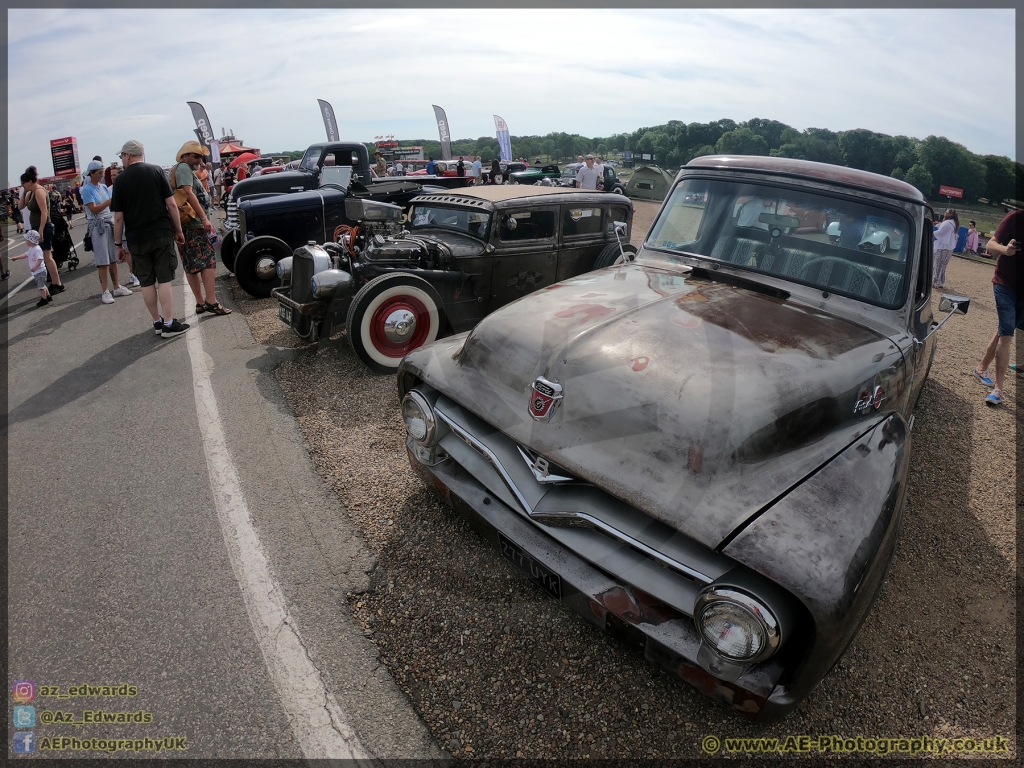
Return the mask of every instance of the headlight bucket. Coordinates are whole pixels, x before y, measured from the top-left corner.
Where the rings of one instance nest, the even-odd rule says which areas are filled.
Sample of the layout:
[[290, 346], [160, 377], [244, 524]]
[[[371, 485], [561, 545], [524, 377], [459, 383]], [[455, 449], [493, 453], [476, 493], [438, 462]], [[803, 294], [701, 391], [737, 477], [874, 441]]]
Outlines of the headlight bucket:
[[277, 276], [284, 282], [289, 282], [290, 280], [292, 267], [293, 257], [289, 256], [278, 261], [276, 266]]
[[736, 588], [725, 585], [712, 585], [703, 591], [694, 604], [693, 619], [702, 641], [697, 660], [710, 672], [723, 680], [735, 680], [748, 667], [773, 655], [782, 643], [782, 630], [779, 620], [766, 602]]
[[435, 444], [438, 438], [437, 422], [431, 405], [425, 397], [419, 391], [414, 389], [407, 393], [402, 401], [402, 413], [407, 431], [416, 443], [429, 447]]

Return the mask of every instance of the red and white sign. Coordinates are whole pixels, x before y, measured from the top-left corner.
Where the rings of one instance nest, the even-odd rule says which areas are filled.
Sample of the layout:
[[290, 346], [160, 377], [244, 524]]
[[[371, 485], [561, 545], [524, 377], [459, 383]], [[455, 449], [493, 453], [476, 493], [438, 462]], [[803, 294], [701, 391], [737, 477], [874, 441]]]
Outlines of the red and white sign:
[[963, 198], [963, 189], [944, 185], [939, 185], [939, 194], [942, 196], [959, 198]]
[[68, 137], [59, 139], [51, 140], [51, 153], [55, 177], [60, 178], [70, 178], [76, 176], [80, 173], [77, 142], [76, 137]]

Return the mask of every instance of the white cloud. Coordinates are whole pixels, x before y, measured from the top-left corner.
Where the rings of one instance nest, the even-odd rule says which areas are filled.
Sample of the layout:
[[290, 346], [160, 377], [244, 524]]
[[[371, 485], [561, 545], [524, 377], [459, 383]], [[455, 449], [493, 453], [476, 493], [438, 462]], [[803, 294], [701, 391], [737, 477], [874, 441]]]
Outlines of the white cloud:
[[[186, 99], [204, 102], [215, 128], [232, 127], [244, 140], [265, 150], [298, 149], [324, 137], [315, 98], [332, 101], [344, 136], [363, 141], [383, 132], [405, 138], [432, 138], [436, 132], [430, 104], [445, 106], [455, 138], [493, 135], [493, 113], [506, 118], [514, 135], [564, 131], [597, 137], [676, 119], [687, 122], [758, 117], [776, 119], [797, 127], [858, 128], [915, 136], [944, 135], [980, 153], [1014, 154], [1014, 12], [1010, 10], [601, 10], [247, 10], [14, 10], [8, 15], [9, 159], [11, 174], [31, 163], [48, 168], [48, 138], [76, 135], [82, 155], [113, 153], [129, 135], [144, 141], [150, 161], [167, 163], [194, 127]], [[943, 61], [954, 50], [957, 31], [985, 28], [986, 56]]]

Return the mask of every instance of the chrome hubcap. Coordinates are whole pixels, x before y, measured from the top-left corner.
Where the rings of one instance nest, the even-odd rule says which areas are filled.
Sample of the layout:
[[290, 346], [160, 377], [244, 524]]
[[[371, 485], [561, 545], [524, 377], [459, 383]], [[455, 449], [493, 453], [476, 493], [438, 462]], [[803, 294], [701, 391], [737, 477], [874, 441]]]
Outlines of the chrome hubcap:
[[407, 309], [400, 309], [391, 313], [386, 319], [384, 323], [384, 333], [388, 340], [396, 344], [401, 344], [414, 334], [416, 327], [416, 322], [415, 315]]
[[262, 279], [273, 279], [276, 275], [276, 262], [274, 259], [267, 257], [263, 257], [256, 263], [256, 274]]

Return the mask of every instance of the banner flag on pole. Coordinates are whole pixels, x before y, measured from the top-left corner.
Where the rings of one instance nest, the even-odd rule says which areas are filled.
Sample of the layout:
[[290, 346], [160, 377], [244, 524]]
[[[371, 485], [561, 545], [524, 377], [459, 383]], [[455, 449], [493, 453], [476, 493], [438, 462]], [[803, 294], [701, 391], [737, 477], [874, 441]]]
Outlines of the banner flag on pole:
[[318, 104], [323, 118], [327, 136], [327, 140], [332, 142], [339, 141], [339, 134], [338, 125], [332, 105], [328, 102], [321, 99], [317, 99]]
[[452, 156], [450, 132], [445, 112], [442, 108], [436, 105], [432, 105], [434, 110], [439, 132], [441, 147], [441, 160], [451, 160]]
[[202, 145], [211, 151], [211, 158], [215, 162], [219, 162], [219, 152], [217, 152], [217, 157], [213, 159], [214, 151], [214, 147], [217, 143], [214, 136], [210, 122], [205, 109], [199, 102], [189, 101], [187, 103], [191, 109], [197, 128], [196, 132]]
[[493, 115], [496, 129], [496, 137], [498, 141], [500, 149], [500, 160], [506, 162], [512, 162], [512, 154], [509, 130], [507, 124], [504, 119], [497, 115]]

